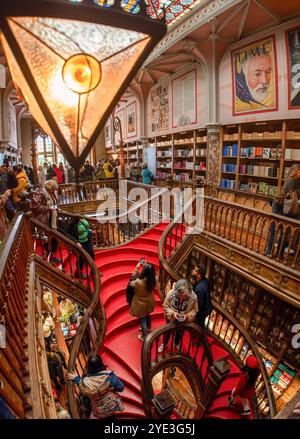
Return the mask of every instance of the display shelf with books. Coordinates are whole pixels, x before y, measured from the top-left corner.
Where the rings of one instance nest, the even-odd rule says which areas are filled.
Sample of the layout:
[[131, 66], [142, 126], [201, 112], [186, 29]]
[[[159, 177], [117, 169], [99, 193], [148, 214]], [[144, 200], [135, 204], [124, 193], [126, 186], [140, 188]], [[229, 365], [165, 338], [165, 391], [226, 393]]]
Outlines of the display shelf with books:
[[223, 126], [222, 131], [222, 158], [221, 171], [222, 175], [219, 190], [231, 190], [229, 191], [267, 197], [266, 198], [270, 199], [274, 198], [281, 190], [290, 167], [295, 163], [300, 163], [300, 122], [297, 120], [281, 121], [283, 120], [251, 123], [247, 123], [236, 125]]
[[206, 129], [198, 129], [195, 133], [195, 137], [194, 160], [194, 175], [193, 177], [194, 179], [200, 176], [204, 176], [206, 172], [207, 164], [206, 165], [207, 147], [207, 140]]

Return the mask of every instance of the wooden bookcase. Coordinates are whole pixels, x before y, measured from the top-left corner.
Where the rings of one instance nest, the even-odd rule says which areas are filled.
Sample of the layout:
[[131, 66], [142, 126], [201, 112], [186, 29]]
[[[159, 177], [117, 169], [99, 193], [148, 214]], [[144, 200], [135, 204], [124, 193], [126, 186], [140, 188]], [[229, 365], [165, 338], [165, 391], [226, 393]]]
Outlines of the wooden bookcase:
[[221, 177], [220, 191], [230, 191], [235, 193], [255, 196], [269, 200], [275, 197], [276, 193], [279, 193], [284, 183], [288, 168], [295, 163], [300, 163], [300, 120], [290, 120], [288, 121], [274, 121], [250, 123], [223, 126], [222, 131], [222, 150]]
[[149, 143], [156, 146], [156, 181], [158, 185], [169, 183], [173, 183], [176, 185], [191, 185], [195, 182], [196, 178], [201, 177], [205, 179], [206, 175], [206, 156], [207, 144], [206, 129], [199, 129], [195, 130], [191, 130], [165, 135], [158, 136], [154, 138], [149, 138]]

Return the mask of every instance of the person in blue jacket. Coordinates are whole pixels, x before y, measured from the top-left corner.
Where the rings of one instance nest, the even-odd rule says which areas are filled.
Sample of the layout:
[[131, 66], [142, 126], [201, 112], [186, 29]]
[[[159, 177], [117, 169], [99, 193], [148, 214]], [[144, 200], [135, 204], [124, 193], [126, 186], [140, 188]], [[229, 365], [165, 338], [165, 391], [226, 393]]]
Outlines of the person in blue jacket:
[[200, 325], [201, 329], [205, 327], [205, 321], [207, 316], [211, 313], [212, 309], [212, 302], [210, 294], [209, 284], [208, 280], [206, 276], [206, 268], [203, 264], [195, 267], [194, 268], [191, 273], [192, 277], [193, 289], [197, 297], [198, 301], [198, 311], [196, 315], [196, 322]]
[[142, 172], [141, 170], [142, 182], [144, 184], [150, 184], [152, 183], [154, 179], [154, 175], [153, 174], [148, 168], [148, 164], [146, 162], [142, 164]]

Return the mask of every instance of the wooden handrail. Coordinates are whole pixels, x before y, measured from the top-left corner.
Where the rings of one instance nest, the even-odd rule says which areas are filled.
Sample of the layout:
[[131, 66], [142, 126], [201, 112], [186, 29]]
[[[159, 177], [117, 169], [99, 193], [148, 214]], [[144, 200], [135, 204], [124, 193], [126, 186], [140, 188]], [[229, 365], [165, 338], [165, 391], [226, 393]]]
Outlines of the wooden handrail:
[[[74, 281], [81, 284], [81, 288], [92, 293], [89, 305], [86, 309], [81, 323], [69, 349], [68, 371], [76, 370], [80, 375], [84, 372], [87, 362], [88, 357], [90, 353], [98, 353], [103, 341], [106, 329], [106, 321], [105, 312], [100, 300], [100, 291], [101, 285], [100, 278], [100, 274], [97, 268], [89, 254], [64, 235], [51, 229], [32, 218], [30, 222], [32, 233], [36, 243], [41, 240], [49, 245], [54, 238], [58, 241], [57, 251], [61, 258], [66, 260], [65, 264], [61, 264], [61, 268], [55, 267], [51, 269], [66, 276], [68, 276]], [[80, 418], [77, 402], [77, 390], [72, 382], [68, 381], [67, 386], [69, 408], [72, 418]], [[76, 277], [75, 271], [78, 266], [80, 259], [84, 261], [85, 269], [87, 276], [86, 280]], [[48, 251], [41, 245], [39, 246], [35, 245], [37, 256], [47, 261], [48, 257]]]
[[[274, 417], [276, 413], [276, 406], [272, 390], [267, 372], [260, 354], [254, 342], [245, 329], [228, 313], [224, 310], [213, 300], [213, 312], [217, 312], [225, 318], [234, 329], [232, 332], [233, 335], [237, 330], [240, 333], [244, 340], [246, 340], [250, 348], [245, 355], [251, 350], [257, 357], [260, 365], [262, 380], [262, 382], [259, 382], [260, 388], [257, 397], [262, 397], [264, 388], [266, 390], [267, 396], [267, 401], [264, 399], [258, 402], [258, 407], [262, 406], [265, 402], [264, 412], [269, 411], [270, 416]], [[162, 299], [166, 293], [166, 289], [170, 288], [174, 281], [180, 280], [178, 276], [172, 267], [172, 255], [176, 246], [177, 242], [176, 240], [168, 239], [174, 230], [177, 237], [178, 233], [178, 224], [171, 222], [163, 233], [159, 243], [158, 253], [160, 262], [160, 276], [159, 274], [160, 292]], [[222, 342], [227, 350], [229, 349], [236, 360], [241, 364], [240, 350], [237, 354], [234, 350], [230, 349], [230, 344], [226, 343], [226, 336], [222, 341], [218, 335], [218, 340]], [[207, 325], [209, 332], [212, 336], [216, 336], [213, 331], [209, 330], [210, 319], [208, 320]], [[181, 242], [185, 232], [181, 236]], [[213, 201], [220, 201], [213, 199], [209, 199]], [[168, 248], [168, 254], [165, 252]]]
[[27, 395], [30, 390], [30, 386], [26, 378], [29, 374], [27, 347], [28, 343], [27, 336], [27, 312], [28, 300], [27, 279], [28, 269], [32, 248], [32, 242], [29, 227], [21, 212], [14, 217], [11, 228], [8, 231], [2, 242], [0, 250], [0, 323], [4, 327], [6, 335], [6, 347], [0, 350], [0, 381], [4, 384], [0, 388], [0, 395], [4, 400], [15, 415], [19, 418], [26, 418], [28, 410], [32, 410], [32, 404]]
[[[199, 325], [192, 323], [186, 323], [180, 324], [170, 323], [153, 330], [146, 338], [142, 350], [142, 394], [145, 411], [148, 417], [153, 417], [153, 407], [151, 403], [154, 393], [152, 382], [153, 377], [159, 372], [169, 367], [179, 367], [187, 377], [193, 391], [198, 406], [199, 404], [208, 379], [208, 368], [213, 364], [213, 359], [210, 347], [204, 332], [200, 329]], [[184, 339], [182, 336], [176, 350], [174, 343], [178, 331], [184, 332]], [[159, 346], [163, 343], [163, 347], [162, 352], [159, 352]]]

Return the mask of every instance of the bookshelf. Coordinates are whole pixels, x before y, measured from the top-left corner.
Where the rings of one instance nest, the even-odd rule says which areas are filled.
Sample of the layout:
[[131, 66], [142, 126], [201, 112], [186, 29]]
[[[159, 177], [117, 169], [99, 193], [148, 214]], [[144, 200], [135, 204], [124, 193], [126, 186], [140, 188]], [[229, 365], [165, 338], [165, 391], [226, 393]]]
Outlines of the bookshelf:
[[198, 129], [196, 130], [190, 130], [177, 133], [150, 138], [148, 143], [156, 145], [156, 180], [157, 184], [162, 185], [166, 182], [176, 185], [192, 185], [196, 179], [201, 177], [205, 180], [206, 172], [206, 156], [207, 144], [206, 129]]
[[290, 120], [288, 121], [274, 121], [250, 123], [223, 126], [222, 131], [222, 154], [220, 190], [234, 192], [239, 194], [252, 195], [267, 199], [271, 199], [275, 197], [277, 192], [279, 192], [284, 183], [289, 167], [296, 163], [300, 163], [300, 120]]

